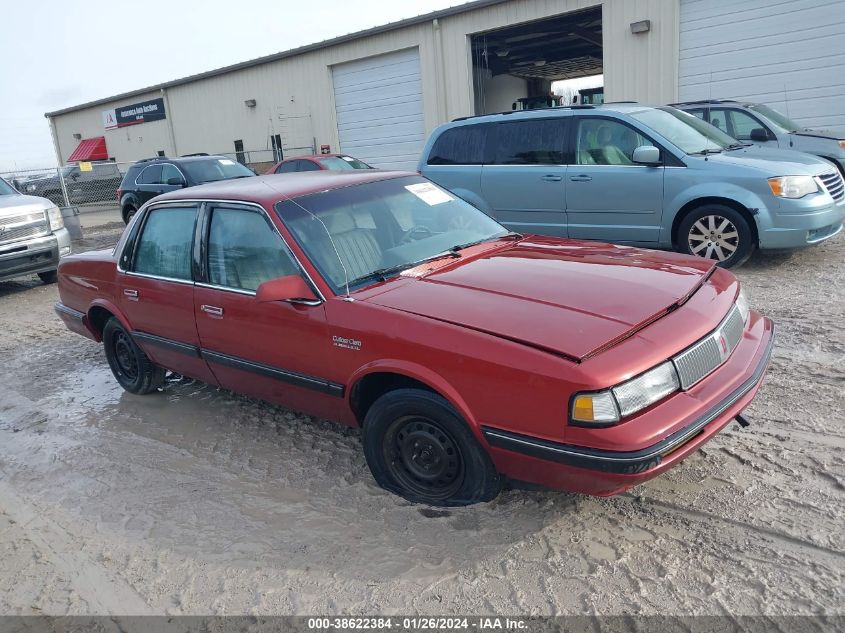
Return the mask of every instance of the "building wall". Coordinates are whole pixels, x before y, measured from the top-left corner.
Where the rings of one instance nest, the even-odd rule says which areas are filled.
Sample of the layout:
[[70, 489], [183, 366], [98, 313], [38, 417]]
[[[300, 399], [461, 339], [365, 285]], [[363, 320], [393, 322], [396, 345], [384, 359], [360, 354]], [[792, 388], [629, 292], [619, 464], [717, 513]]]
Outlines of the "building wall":
[[[514, 0], [370, 36], [166, 89], [168, 119], [104, 132], [110, 155], [121, 162], [155, 155], [161, 148], [171, 155], [199, 152], [234, 152], [234, 139], [242, 139], [246, 150], [270, 149], [270, 134], [282, 134], [286, 147], [303, 144], [310, 139], [338, 150], [331, 72], [334, 64], [416, 46], [420, 54], [426, 134], [444, 121], [476, 113], [469, 42], [470, 34], [586, 8], [602, 5], [605, 89], [607, 100], [633, 99], [664, 104], [677, 98], [678, 0]], [[64, 161], [78, 143], [72, 135], [79, 132], [84, 138], [104, 135], [101, 111], [163, 95], [157, 91], [54, 117], [60, 162]], [[653, 26], [648, 34], [631, 36], [629, 22], [649, 18]], [[173, 126], [175, 147], [170, 142], [168, 124]], [[243, 105], [248, 98], [257, 101], [253, 109]]]
[[685, 100], [723, 98], [762, 102], [781, 111], [806, 127], [827, 128], [845, 134], [845, 2], [822, 3], [817, 0], [793, 0], [786, 5], [780, 0], [745, 0], [739, 12], [735, 0], [681, 0], [680, 31], [679, 98]]

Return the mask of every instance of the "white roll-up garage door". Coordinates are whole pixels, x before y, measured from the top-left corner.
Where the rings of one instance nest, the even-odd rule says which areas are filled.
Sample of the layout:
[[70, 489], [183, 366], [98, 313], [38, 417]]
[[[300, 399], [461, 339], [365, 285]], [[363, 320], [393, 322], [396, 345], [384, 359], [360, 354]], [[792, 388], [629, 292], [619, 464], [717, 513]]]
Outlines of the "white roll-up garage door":
[[390, 169], [415, 169], [425, 140], [419, 53], [417, 48], [336, 65], [332, 69], [340, 150], [376, 167]]
[[679, 96], [681, 101], [724, 98], [761, 102], [781, 111], [804, 126], [845, 131], [845, 5], [842, 1], [798, 0], [681, 0], [680, 15]]

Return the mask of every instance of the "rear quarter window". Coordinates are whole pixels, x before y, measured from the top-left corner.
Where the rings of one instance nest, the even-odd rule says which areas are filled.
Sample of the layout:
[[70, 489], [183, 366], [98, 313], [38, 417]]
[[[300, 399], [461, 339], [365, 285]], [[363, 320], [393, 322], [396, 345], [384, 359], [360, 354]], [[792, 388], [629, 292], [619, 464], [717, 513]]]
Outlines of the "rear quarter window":
[[487, 125], [468, 125], [445, 130], [436, 140], [429, 155], [427, 165], [481, 165], [484, 161], [487, 139]]

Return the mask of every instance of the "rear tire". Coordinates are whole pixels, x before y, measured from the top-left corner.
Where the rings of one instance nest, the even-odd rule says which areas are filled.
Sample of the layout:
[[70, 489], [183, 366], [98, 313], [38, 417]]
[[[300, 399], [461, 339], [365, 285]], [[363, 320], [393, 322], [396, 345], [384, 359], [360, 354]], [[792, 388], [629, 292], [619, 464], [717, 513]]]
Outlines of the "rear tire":
[[51, 284], [56, 283], [57, 279], [57, 270], [48, 271], [37, 273], [39, 277], [44, 284]]
[[132, 394], [143, 395], [156, 391], [164, 382], [166, 370], [153, 364], [145, 354], [136, 344], [128, 332], [116, 317], [110, 317], [103, 330], [103, 341], [107, 360], [114, 376], [124, 389]]
[[128, 204], [123, 207], [122, 212], [122, 217], [125, 224], [128, 224], [131, 219], [137, 212], [137, 208], [132, 204]]
[[744, 215], [731, 207], [717, 204], [706, 204], [691, 211], [684, 217], [679, 226], [675, 238], [677, 248], [680, 252], [703, 257], [716, 261], [722, 268], [731, 268], [739, 266], [750, 257], [756, 246], [752, 230]]
[[492, 500], [497, 496], [501, 487], [500, 477], [489, 456], [476, 439], [456, 410], [443, 398], [437, 394], [419, 389], [399, 389], [385, 394], [372, 405], [365, 418], [363, 428], [363, 442], [365, 457], [375, 479], [380, 486], [412, 502], [438, 506], [461, 506]]

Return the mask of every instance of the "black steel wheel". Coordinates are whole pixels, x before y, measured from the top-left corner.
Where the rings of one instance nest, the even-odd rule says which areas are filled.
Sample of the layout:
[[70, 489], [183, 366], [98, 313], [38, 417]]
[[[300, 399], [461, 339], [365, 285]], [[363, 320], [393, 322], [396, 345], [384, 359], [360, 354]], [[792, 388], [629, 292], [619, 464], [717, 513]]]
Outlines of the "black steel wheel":
[[114, 376], [124, 389], [134, 394], [143, 395], [157, 390], [163, 383], [166, 370], [153, 364], [150, 360], [132, 339], [130, 335], [117, 319], [113, 317], [106, 324], [103, 331], [103, 341], [107, 360]]
[[376, 480], [381, 486], [414, 502], [442, 506], [466, 505], [493, 499], [500, 490], [500, 478], [492, 462], [463, 419], [447, 401], [437, 394], [420, 389], [400, 389], [386, 393], [372, 405], [365, 417], [363, 435], [365, 457]]

